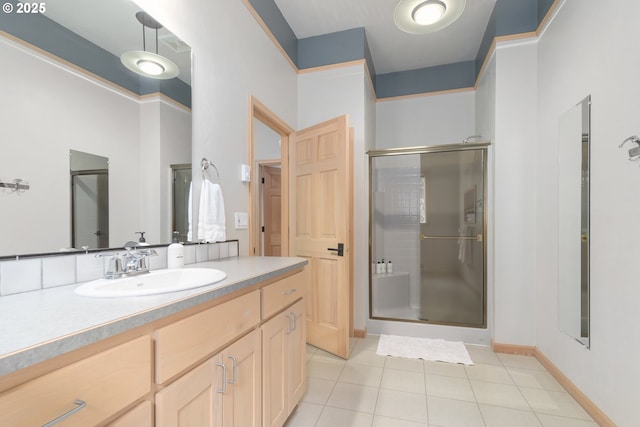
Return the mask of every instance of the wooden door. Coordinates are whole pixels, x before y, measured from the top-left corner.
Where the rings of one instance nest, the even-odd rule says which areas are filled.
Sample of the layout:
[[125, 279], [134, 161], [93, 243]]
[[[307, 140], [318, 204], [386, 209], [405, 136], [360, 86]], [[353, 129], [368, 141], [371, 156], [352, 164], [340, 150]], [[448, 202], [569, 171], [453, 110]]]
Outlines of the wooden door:
[[264, 220], [264, 256], [281, 256], [281, 172], [280, 168], [265, 165], [264, 170], [263, 200]]
[[260, 427], [262, 422], [262, 402], [261, 398], [262, 388], [262, 359], [260, 330], [255, 330], [250, 333], [224, 350], [223, 355], [227, 373], [227, 387], [223, 397], [222, 412], [223, 420], [222, 427]]
[[352, 146], [350, 142], [347, 116], [342, 116], [294, 133], [289, 146], [290, 208], [290, 256], [308, 257], [311, 271], [311, 286], [307, 301], [307, 343], [344, 358], [349, 356], [349, 337], [351, 329], [351, 254], [350, 246], [352, 195]]

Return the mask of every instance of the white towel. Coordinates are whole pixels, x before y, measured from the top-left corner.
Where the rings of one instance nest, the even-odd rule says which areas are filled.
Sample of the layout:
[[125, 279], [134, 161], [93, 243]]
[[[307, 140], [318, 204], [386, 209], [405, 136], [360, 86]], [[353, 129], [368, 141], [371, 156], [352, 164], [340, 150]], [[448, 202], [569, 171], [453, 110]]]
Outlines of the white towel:
[[198, 225], [198, 231], [197, 236], [199, 240], [207, 242], [226, 241], [225, 214], [223, 197], [221, 188], [219, 184], [215, 184], [207, 179], [203, 179], [200, 198]]
[[188, 197], [188, 214], [187, 212], [188, 228], [187, 241], [193, 241], [192, 220], [192, 205], [193, 201], [192, 196], [192, 190], [193, 182], [190, 182]]

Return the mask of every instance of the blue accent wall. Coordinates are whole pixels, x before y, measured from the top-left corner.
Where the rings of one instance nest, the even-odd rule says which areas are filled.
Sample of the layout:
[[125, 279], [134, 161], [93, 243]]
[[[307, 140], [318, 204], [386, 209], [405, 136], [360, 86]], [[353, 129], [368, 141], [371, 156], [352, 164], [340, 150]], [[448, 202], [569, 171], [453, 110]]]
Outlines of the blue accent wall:
[[357, 28], [301, 39], [298, 42], [298, 60], [297, 65], [299, 69], [306, 69], [331, 64], [346, 62], [365, 58], [365, 50], [366, 40], [364, 28]]
[[267, 26], [273, 35], [294, 64], [298, 65], [298, 45], [299, 41], [290, 26], [273, 0], [249, 0], [249, 2], [254, 9]]
[[538, 0], [538, 23], [541, 23], [544, 18], [554, 2], [554, 0]]
[[120, 58], [83, 38], [41, 14], [12, 14], [0, 13], [0, 29], [12, 35], [111, 82], [130, 91], [139, 95], [143, 95], [160, 91], [165, 95], [190, 108], [191, 104], [191, 87], [177, 78], [160, 81], [147, 78], [132, 72], [122, 65]]
[[476, 80], [475, 61], [468, 61], [464, 62], [406, 71], [376, 75], [376, 94], [378, 98], [383, 98], [439, 91], [454, 89], [473, 87]]
[[491, 15], [481, 43], [480, 47], [476, 56], [476, 78], [481, 70], [482, 66], [491, 46], [496, 35], [496, 8], [494, 7]]
[[535, 31], [538, 25], [538, 0], [497, 0], [495, 8], [496, 14], [496, 36], [500, 36]]

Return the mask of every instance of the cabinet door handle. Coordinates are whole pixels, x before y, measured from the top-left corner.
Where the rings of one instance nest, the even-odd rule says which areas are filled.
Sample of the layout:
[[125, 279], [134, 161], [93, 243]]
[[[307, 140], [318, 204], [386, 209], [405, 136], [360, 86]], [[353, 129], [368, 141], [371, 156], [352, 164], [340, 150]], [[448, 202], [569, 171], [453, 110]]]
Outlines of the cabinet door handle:
[[290, 295], [296, 292], [297, 290], [296, 288], [293, 288], [289, 289], [283, 292], [284, 295]]
[[293, 312], [292, 311], [289, 315], [290, 317], [293, 321], [293, 330], [295, 331], [297, 328], [297, 318], [295, 313]]
[[51, 421], [43, 425], [42, 427], [50, 427], [67, 418], [84, 408], [87, 404], [85, 401], [79, 399], [74, 401], [74, 403], [76, 407], [63, 414]]
[[292, 324], [292, 320], [290, 314], [286, 314], [286, 315], [288, 322], [287, 328], [286, 335], [289, 335], [293, 330]]
[[215, 390], [219, 393], [223, 393], [223, 395], [226, 391], [227, 380], [227, 376], [226, 367], [224, 363], [216, 363], [216, 365], [222, 367], [223, 371], [223, 375], [222, 388], [218, 390]]
[[235, 356], [232, 355], [227, 357], [232, 360], [233, 364], [233, 377], [231, 381], [228, 382], [231, 384], [235, 384], [237, 379], [237, 359]]

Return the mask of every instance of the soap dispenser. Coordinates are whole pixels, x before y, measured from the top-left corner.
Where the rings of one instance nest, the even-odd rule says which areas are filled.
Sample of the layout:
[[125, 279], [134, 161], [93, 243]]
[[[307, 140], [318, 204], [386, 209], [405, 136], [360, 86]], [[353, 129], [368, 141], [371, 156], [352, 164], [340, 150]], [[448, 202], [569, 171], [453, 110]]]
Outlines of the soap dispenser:
[[167, 268], [172, 269], [184, 268], [184, 247], [179, 241], [179, 232], [174, 230], [172, 242], [168, 247], [167, 252], [168, 259], [167, 260]]

